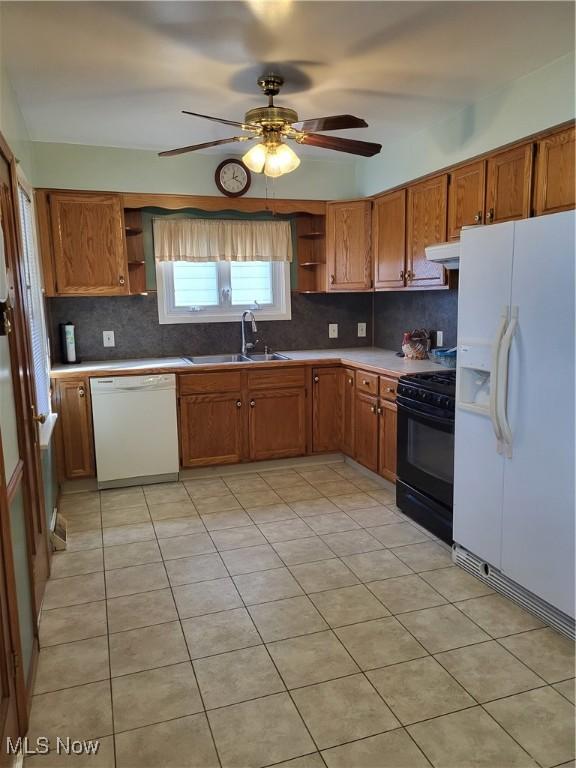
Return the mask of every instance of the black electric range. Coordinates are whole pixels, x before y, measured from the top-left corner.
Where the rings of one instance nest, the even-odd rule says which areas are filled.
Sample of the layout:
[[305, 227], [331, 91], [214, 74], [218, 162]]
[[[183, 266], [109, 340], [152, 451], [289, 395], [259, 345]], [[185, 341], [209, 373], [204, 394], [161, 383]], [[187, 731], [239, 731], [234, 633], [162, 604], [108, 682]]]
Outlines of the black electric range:
[[454, 429], [456, 370], [447, 369], [442, 371], [401, 376], [397, 390], [398, 420], [398, 460], [396, 493], [398, 506], [404, 513], [448, 543], [452, 543], [452, 523], [454, 456]]

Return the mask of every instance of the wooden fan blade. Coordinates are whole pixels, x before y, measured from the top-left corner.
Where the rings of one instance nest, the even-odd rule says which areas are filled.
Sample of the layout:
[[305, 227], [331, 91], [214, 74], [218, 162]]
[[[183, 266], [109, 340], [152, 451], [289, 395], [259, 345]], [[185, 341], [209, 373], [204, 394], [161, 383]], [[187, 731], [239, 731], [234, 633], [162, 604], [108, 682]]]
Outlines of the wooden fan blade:
[[291, 124], [293, 128], [298, 131], [328, 131], [367, 127], [368, 125], [365, 120], [346, 114], [344, 115], [339, 115], [306, 120]]
[[185, 110], [182, 110], [183, 113], [189, 115], [199, 117], [205, 119], [223, 124], [241, 128], [244, 129], [250, 129], [245, 127], [246, 124], [222, 118], [206, 115]]
[[244, 141], [248, 141], [253, 137], [239, 136], [192, 145], [158, 153], [160, 157], [173, 156], [195, 151], [201, 149], [224, 144]]
[[313, 133], [306, 133], [298, 142], [304, 144], [367, 157], [373, 156], [381, 152], [382, 144], [360, 141], [337, 137], [326, 136]]

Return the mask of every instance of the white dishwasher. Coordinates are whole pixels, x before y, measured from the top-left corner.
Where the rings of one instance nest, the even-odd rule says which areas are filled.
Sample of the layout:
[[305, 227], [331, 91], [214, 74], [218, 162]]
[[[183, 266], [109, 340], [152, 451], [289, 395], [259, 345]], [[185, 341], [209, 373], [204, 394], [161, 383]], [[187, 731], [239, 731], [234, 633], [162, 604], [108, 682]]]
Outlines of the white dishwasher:
[[98, 488], [106, 488], [174, 480], [178, 480], [179, 462], [176, 394], [176, 378], [174, 374], [154, 374], [113, 377], [95, 377], [90, 380]]

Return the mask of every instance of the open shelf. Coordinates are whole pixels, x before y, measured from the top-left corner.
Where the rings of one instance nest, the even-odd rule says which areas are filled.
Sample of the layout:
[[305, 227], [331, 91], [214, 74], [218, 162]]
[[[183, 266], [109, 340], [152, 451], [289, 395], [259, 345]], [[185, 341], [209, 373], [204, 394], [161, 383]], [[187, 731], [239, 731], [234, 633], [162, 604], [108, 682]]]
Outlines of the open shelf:
[[144, 256], [144, 249], [141, 211], [134, 209], [124, 209], [127, 259], [129, 272], [128, 275], [129, 291], [130, 295], [147, 295], [146, 282], [146, 264]]
[[325, 216], [319, 215], [305, 215], [298, 217], [296, 223], [296, 230], [298, 238], [297, 267], [297, 288], [295, 292], [302, 293], [323, 293], [326, 289]]

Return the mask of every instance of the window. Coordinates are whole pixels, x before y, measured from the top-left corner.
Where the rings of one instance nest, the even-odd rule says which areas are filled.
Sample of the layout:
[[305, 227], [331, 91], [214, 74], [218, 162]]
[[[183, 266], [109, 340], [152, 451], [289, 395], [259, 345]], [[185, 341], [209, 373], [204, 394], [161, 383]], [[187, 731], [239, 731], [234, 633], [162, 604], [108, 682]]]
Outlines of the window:
[[23, 249], [23, 264], [26, 295], [26, 318], [30, 336], [33, 374], [35, 389], [36, 412], [47, 417], [51, 414], [50, 397], [50, 360], [45, 317], [41, 272], [35, 234], [34, 211], [31, 194], [20, 180], [18, 186], [18, 196], [21, 234]]
[[268, 320], [290, 319], [290, 265], [286, 262], [258, 261], [226, 261], [198, 262], [177, 261], [173, 262], [157, 262], [158, 304], [160, 323], [222, 322], [236, 322], [245, 308], [255, 311], [257, 319]]

